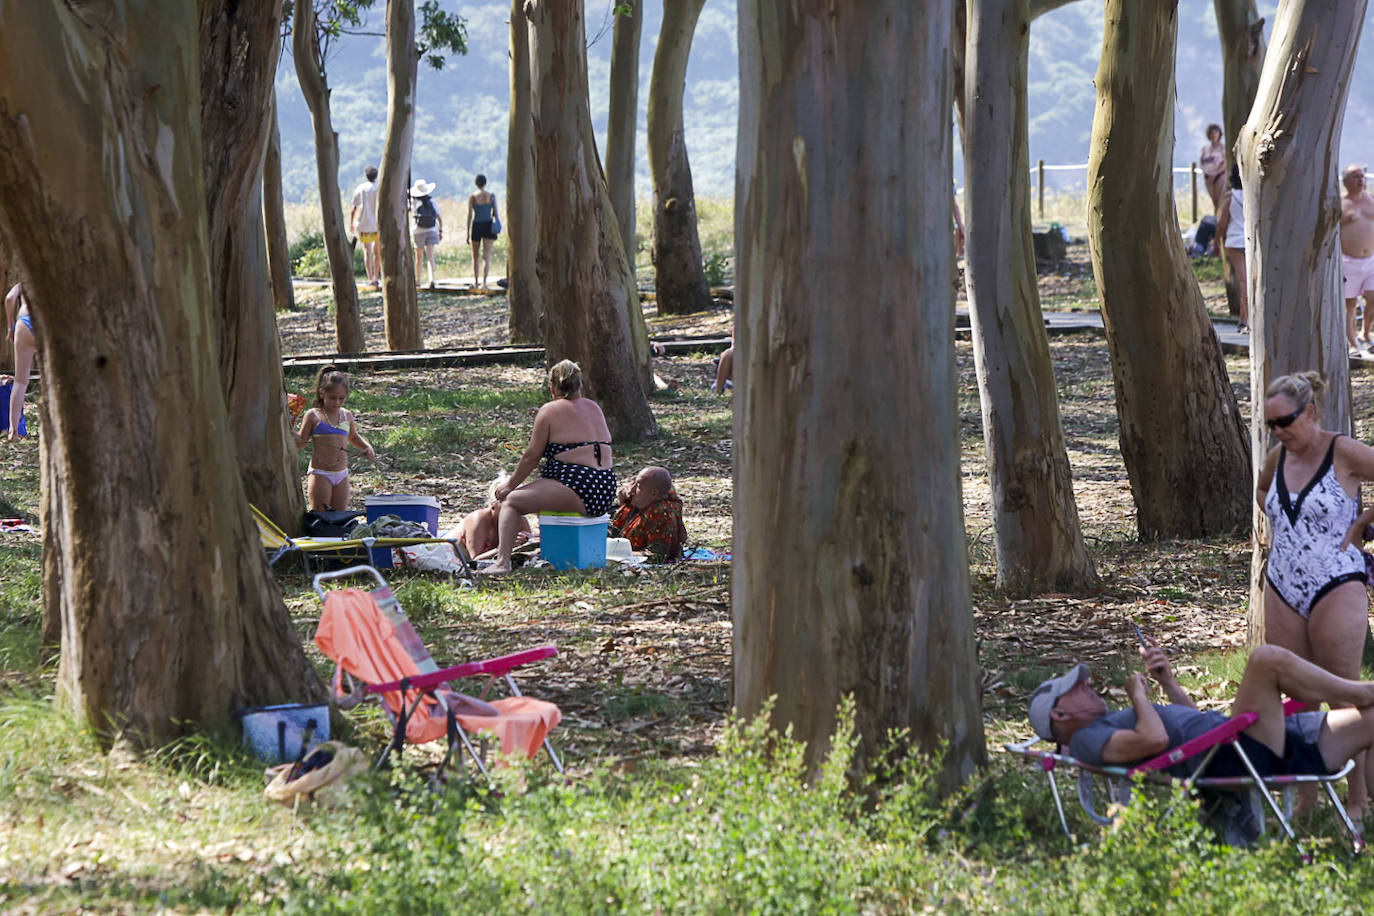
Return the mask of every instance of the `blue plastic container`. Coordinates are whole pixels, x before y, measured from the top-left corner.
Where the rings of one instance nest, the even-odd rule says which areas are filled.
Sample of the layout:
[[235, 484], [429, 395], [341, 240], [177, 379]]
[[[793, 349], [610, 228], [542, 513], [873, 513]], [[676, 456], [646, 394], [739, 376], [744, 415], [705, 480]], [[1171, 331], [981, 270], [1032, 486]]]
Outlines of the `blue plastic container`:
[[541, 514], [539, 518], [540, 532], [540, 550], [543, 558], [557, 569], [583, 569], [604, 567], [606, 562], [606, 544], [609, 515], [590, 518], [574, 514]]
[[[386, 514], [427, 526], [431, 536], [437, 536], [440, 506], [436, 499], [430, 496], [387, 494], [370, 496], [365, 499], [366, 519], [370, 523]], [[379, 568], [389, 568], [393, 566], [393, 550], [389, 548], [373, 548], [371, 552], [372, 566]]]
[[[13, 386], [11, 382], [0, 385], [0, 431], [9, 430], [9, 407]], [[25, 419], [21, 412], [18, 424], [18, 433], [22, 436], [27, 436], [27, 429]]]

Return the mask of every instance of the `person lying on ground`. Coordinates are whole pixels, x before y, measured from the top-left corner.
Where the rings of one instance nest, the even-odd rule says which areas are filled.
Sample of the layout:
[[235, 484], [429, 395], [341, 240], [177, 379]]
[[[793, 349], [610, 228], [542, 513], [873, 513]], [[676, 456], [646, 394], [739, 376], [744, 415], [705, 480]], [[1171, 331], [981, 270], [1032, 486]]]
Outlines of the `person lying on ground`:
[[[1261, 645], [1250, 654], [1230, 715], [1253, 711], [1259, 717], [1238, 739], [1260, 775], [1333, 773], [1348, 760], [1374, 746], [1374, 682], [1353, 681], [1336, 676], [1289, 651], [1273, 645]], [[1105, 700], [1092, 689], [1088, 666], [1079, 663], [1064, 674], [1041, 683], [1030, 697], [1029, 718], [1038, 736], [1067, 747], [1072, 757], [1092, 765], [1132, 765], [1154, 757], [1224, 723], [1229, 716], [1217, 711], [1200, 711], [1173, 674], [1167, 655], [1157, 645], [1139, 649], [1149, 674], [1163, 689], [1170, 703], [1159, 705], [1150, 703], [1146, 678], [1138, 672], [1128, 675], [1124, 686], [1132, 708], [1110, 712]], [[1208, 777], [1247, 775], [1233, 746], [1221, 746], [1207, 770]], [[1308, 704], [1347, 704], [1353, 707], [1284, 715], [1283, 699], [1285, 695]], [[1186, 777], [1197, 761], [1184, 761], [1169, 772]]]
[[[497, 547], [499, 517], [502, 503], [495, 498], [495, 491], [507, 482], [507, 475], [503, 474], [494, 479], [488, 487], [488, 504], [466, 515], [460, 523], [458, 542], [467, 552], [469, 559], [475, 558]], [[514, 542], [517, 546], [528, 541], [532, 528], [523, 514], [519, 519], [519, 525]]]
[[[562, 360], [549, 370], [548, 382], [551, 399], [537, 412], [530, 441], [509, 481], [495, 490], [494, 498], [501, 503], [498, 525], [498, 553], [496, 563], [480, 572], [487, 574], [504, 574], [511, 570], [511, 556], [522, 515], [540, 512], [574, 512], [587, 517], [598, 517], [609, 511], [616, 492], [611, 434], [599, 404], [582, 395], [581, 367], [569, 360]], [[524, 483], [543, 457], [544, 461], [541, 478]]]
[[677, 560], [681, 557], [686, 538], [686, 534], [682, 513], [682, 502], [674, 490], [670, 473], [663, 467], [647, 467], [639, 472], [628, 486], [621, 488], [617, 494], [620, 505], [610, 521], [610, 536], [627, 538], [633, 550], [646, 552], [658, 562]]

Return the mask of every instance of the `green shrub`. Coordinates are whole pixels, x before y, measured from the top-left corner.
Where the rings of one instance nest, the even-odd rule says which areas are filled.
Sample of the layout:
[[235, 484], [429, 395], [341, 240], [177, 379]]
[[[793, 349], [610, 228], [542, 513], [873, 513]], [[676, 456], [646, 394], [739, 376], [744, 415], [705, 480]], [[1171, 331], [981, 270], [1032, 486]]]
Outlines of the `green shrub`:
[[707, 257], [703, 266], [705, 278], [708, 285], [712, 287], [722, 286], [726, 284], [729, 276], [729, 259], [727, 255], [720, 252], [716, 252]]
[[[319, 230], [311, 230], [301, 235], [288, 249], [288, 256], [293, 276], [302, 277], [327, 278], [330, 276], [330, 267], [323, 235]], [[362, 244], [358, 244], [353, 247], [353, 271], [355, 275], [365, 275], [365, 265]]]

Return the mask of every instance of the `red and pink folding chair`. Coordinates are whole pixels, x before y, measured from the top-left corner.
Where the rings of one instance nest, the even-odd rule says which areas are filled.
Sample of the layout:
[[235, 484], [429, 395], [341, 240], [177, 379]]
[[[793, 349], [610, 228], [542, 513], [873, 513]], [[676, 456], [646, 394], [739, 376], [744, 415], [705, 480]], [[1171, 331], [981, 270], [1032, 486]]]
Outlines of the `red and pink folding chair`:
[[[1306, 861], [1311, 860], [1292, 827], [1294, 790], [1303, 785], [1320, 785], [1358, 853], [1365, 845], [1361, 828], [1351, 820], [1335, 791], [1334, 784], [1348, 775], [1355, 762], [1349, 761], [1335, 773], [1314, 775], [1291, 774], [1261, 775], [1237, 738], [1259, 718], [1255, 712], [1237, 714], [1215, 728], [1156, 757], [1130, 767], [1091, 765], [1064, 753], [1033, 748], [1044, 740], [1036, 736], [1023, 742], [1004, 744], [1005, 750], [1036, 762], [1047, 777], [1060, 822], [1065, 834], [1073, 841], [1055, 775], [1057, 766], [1078, 770], [1078, 800], [1088, 818], [1101, 825], [1111, 825], [1115, 815], [1098, 811], [1096, 797], [1105, 793], [1108, 803], [1124, 807], [1129, 804], [1134, 783], [1142, 778], [1150, 782], [1226, 792], [1245, 792], [1262, 830], [1265, 805]], [[1205, 772], [1219, 749], [1230, 744], [1249, 775], [1243, 776], [1208, 777]], [[1166, 770], [1196, 758], [1197, 764], [1187, 778], [1181, 779], [1170, 775]], [[1304, 704], [1289, 699], [1285, 704], [1286, 716], [1304, 710]], [[1276, 797], [1281, 794], [1283, 805]]]
[[[562, 718], [557, 705], [523, 695], [511, 674], [515, 669], [558, 655], [555, 646], [545, 646], [490, 659], [439, 669], [403, 611], [393, 591], [377, 571], [368, 565], [315, 575], [314, 586], [324, 605], [314, 642], [337, 666], [334, 678], [334, 699], [344, 709], [368, 699], [377, 698], [394, 725], [392, 739], [377, 761], [378, 768], [386, 765], [392, 752], [399, 754], [406, 743], [419, 744], [447, 737], [448, 749], [438, 771], [440, 775], [460, 743], [485, 777], [488, 772], [484, 754], [478, 752], [469, 736], [495, 740], [503, 754], [533, 757], [542, 746], [560, 774], [563, 766], [546, 735]], [[496, 715], [473, 714], [470, 698], [451, 687], [454, 682], [473, 677], [486, 678], [476, 698], [496, 709]], [[370, 592], [354, 588], [325, 590], [323, 582], [358, 574], [370, 575], [378, 587]], [[486, 696], [497, 680], [503, 681], [511, 695], [493, 700]], [[345, 688], [345, 677], [362, 684], [354, 690]]]

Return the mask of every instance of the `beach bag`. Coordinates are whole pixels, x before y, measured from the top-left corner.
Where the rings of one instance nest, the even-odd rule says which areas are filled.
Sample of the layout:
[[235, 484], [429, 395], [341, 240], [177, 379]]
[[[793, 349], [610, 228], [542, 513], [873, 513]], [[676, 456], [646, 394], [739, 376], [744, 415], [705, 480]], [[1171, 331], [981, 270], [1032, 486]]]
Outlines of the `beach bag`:
[[312, 510], [304, 514], [304, 528], [308, 536], [318, 538], [348, 538], [352, 530], [359, 523], [355, 520], [366, 513], [362, 511], [346, 510]]
[[294, 804], [299, 801], [330, 801], [343, 787], [347, 777], [368, 768], [368, 762], [358, 749], [331, 740], [321, 744], [297, 762], [278, 765], [267, 769], [265, 774], [268, 780], [264, 793], [268, 797], [283, 804]]
[[492, 231], [494, 235], [499, 235], [501, 231], [502, 227], [499, 217], [494, 216], [492, 222]]

